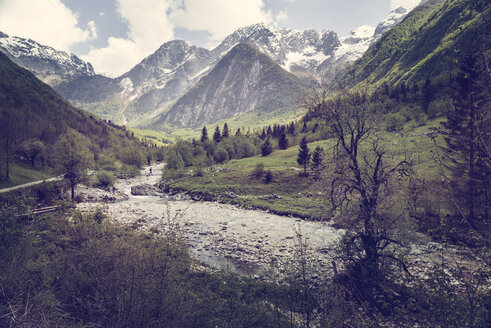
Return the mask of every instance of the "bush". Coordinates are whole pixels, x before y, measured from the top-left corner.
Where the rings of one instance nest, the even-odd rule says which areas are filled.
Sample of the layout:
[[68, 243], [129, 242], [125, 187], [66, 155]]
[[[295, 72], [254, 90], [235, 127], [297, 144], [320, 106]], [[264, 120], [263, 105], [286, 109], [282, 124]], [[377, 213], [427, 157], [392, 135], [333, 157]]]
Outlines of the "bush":
[[259, 179], [264, 173], [264, 163], [260, 162], [258, 163], [257, 163], [253, 172], [253, 175], [257, 178]]
[[130, 178], [134, 177], [138, 175], [140, 171], [139, 170], [136, 166], [128, 165], [122, 165], [120, 169], [118, 170], [117, 175], [118, 178]]
[[271, 171], [272, 170], [268, 170], [265, 176], [264, 182], [267, 184], [271, 183], [272, 181], [273, 183], [273, 175]]
[[99, 171], [97, 174], [98, 185], [105, 188], [109, 187], [114, 185], [115, 179], [115, 178], [112, 172], [106, 171]]
[[405, 119], [401, 114], [397, 113], [390, 113], [392, 114], [388, 114], [386, 119], [385, 126], [386, 130], [390, 132], [401, 131], [404, 125]]
[[227, 152], [223, 147], [219, 146], [216, 151], [214, 155], [214, 158], [217, 163], [222, 163], [226, 162], [229, 158], [229, 154]]
[[428, 118], [433, 119], [440, 116], [444, 115], [448, 110], [448, 106], [449, 106], [448, 102], [444, 100], [435, 100], [429, 104], [427, 113], [428, 117]]

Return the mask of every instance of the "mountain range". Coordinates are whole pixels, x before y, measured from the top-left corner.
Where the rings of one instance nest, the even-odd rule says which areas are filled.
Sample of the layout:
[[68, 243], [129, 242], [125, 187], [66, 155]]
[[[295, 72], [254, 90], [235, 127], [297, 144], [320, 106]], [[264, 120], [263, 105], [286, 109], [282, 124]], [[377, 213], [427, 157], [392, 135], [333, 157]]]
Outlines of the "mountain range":
[[[92, 66], [76, 57], [32, 41], [2, 34], [0, 38], [0, 49], [19, 65], [30, 70], [38, 77], [55, 88], [62, 96], [76, 106], [119, 124], [156, 127], [165, 124], [181, 127], [193, 127], [253, 111], [273, 111], [292, 110], [297, 104], [293, 99], [308, 83], [331, 70], [338, 71], [358, 58], [385, 33], [404, 18], [408, 10], [402, 7], [395, 10], [375, 28], [363, 26], [352, 31], [349, 35], [339, 38], [335, 32], [327, 31], [282, 29], [278, 30], [261, 23], [238, 29], [226, 38], [213, 50], [192, 46], [181, 40], [176, 40], [165, 43], [156, 51], [119, 78], [110, 78], [95, 74]], [[256, 74], [232, 83], [230, 76], [241, 76], [252, 71]], [[268, 81], [281, 81], [286, 83], [286, 92], [282, 92], [278, 84], [266, 85]], [[255, 98], [251, 91], [270, 90]], [[251, 58], [239, 58], [242, 52], [247, 52]], [[262, 67], [259, 71], [252, 67]], [[270, 59], [265, 61], [264, 55]]]

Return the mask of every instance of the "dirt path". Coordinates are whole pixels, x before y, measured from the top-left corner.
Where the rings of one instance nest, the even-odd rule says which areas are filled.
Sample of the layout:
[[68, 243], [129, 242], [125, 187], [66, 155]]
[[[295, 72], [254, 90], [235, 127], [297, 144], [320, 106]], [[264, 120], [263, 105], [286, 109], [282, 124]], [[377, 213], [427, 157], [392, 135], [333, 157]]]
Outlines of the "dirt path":
[[55, 177], [47, 179], [35, 181], [28, 183], [11, 187], [7, 188], [0, 189], [0, 193], [10, 192], [11, 191], [24, 188], [30, 187], [35, 185], [40, 184], [44, 182], [48, 182], [52, 181], [61, 180], [61, 177]]

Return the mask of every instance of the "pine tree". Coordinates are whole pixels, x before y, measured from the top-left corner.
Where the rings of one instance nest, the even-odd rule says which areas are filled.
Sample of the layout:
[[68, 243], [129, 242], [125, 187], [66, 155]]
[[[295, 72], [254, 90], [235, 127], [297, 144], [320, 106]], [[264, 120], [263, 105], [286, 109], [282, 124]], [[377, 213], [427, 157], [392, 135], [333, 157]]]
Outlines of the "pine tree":
[[200, 139], [202, 143], [208, 140], [208, 133], [205, 125], [202, 130], [201, 138]]
[[263, 144], [261, 148], [261, 152], [262, 156], [266, 156], [272, 153], [273, 149], [271, 142], [270, 141], [268, 137], [265, 142]]
[[239, 127], [235, 134], [236, 136], [240, 136], [241, 134], [241, 130]]
[[288, 139], [285, 132], [284, 134], [284, 132], [280, 134], [278, 142], [278, 145], [280, 149], [284, 149], [283, 150], [288, 148]]
[[220, 142], [222, 137], [221, 138], [221, 133], [219, 127], [217, 126], [214, 133], [213, 138], [213, 139], [215, 143], [219, 143]]
[[319, 146], [317, 146], [314, 151], [312, 155], [311, 164], [311, 169], [313, 173], [314, 177], [315, 180], [319, 180], [321, 172], [324, 166], [323, 162], [324, 158], [324, 149]]
[[307, 132], [307, 125], [305, 121], [303, 123], [302, 131], [300, 132], [305, 133]]
[[222, 139], [225, 138], [229, 137], [229, 129], [227, 123], [224, 123], [224, 125], [222, 133]]
[[491, 193], [491, 159], [488, 149], [490, 141], [491, 127], [489, 113], [489, 83], [486, 79], [486, 74], [477, 61], [475, 55], [470, 55], [464, 59], [456, 80], [458, 93], [452, 100], [453, 107], [447, 114], [446, 121], [442, 122], [446, 145], [443, 149], [445, 157], [445, 163], [451, 174], [451, 178], [449, 182], [449, 188], [451, 192], [452, 202], [456, 207], [456, 214], [473, 226], [476, 222], [489, 220], [489, 216]]
[[308, 147], [306, 137], [303, 137], [299, 147], [299, 152], [297, 158], [297, 163], [302, 166], [303, 166], [304, 169], [303, 176], [308, 176], [307, 169], [307, 167], [309, 163], [311, 155]]
[[266, 138], [266, 132], [264, 128], [263, 128], [262, 132], [260, 136], [261, 141], [262, 140], [265, 140]]
[[290, 127], [289, 125], [288, 133], [293, 136], [295, 136], [295, 127], [294, 122], [291, 122]]

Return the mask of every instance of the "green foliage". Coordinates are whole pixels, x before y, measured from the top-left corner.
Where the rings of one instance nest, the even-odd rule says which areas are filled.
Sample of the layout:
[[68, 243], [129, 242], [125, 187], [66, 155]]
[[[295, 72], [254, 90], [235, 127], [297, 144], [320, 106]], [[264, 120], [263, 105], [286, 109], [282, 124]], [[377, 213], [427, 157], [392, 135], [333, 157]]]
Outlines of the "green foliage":
[[274, 178], [274, 176], [272, 172], [270, 171], [272, 170], [268, 170], [265, 175], [264, 182], [264, 183], [268, 184], [272, 182], [273, 182]]
[[311, 154], [307, 144], [307, 140], [305, 136], [304, 136], [300, 144], [298, 153], [297, 158], [297, 163], [302, 166], [303, 166], [304, 170], [303, 175], [306, 176], [308, 175], [307, 171], [307, 167], [310, 162]]
[[264, 163], [260, 162], [258, 162], [254, 168], [253, 173], [252, 171], [253, 176], [254, 176], [258, 179], [262, 177], [264, 173]]
[[119, 155], [121, 162], [122, 162], [127, 165], [136, 167], [140, 170], [146, 162], [146, 160], [145, 156], [141, 150], [135, 147], [130, 147], [132, 148], [123, 149]]
[[170, 150], [167, 154], [166, 159], [166, 167], [167, 169], [180, 170], [184, 168], [184, 164], [185, 164], [180, 154], [176, 153], [174, 150]]
[[229, 160], [229, 155], [228, 153], [223, 147], [219, 146], [216, 151], [214, 155], [214, 158], [215, 162], [219, 163], [223, 163]]
[[87, 170], [91, 164], [90, 154], [87, 145], [87, 141], [80, 135], [74, 132], [68, 132], [59, 139], [54, 146], [54, 166], [57, 173], [63, 175], [63, 177], [67, 182], [71, 190], [71, 199], [74, 199], [74, 187], [87, 179]]
[[110, 187], [114, 185], [115, 179], [114, 175], [112, 172], [106, 171], [102, 170], [104, 171], [100, 171], [97, 173], [97, 177], [98, 185], [104, 188]]
[[268, 137], [262, 145], [261, 148], [261, 154], [263, 157], [267, 156], [272, 153], [273, 149], [272, 145], [269, 138]]
[[403, 127], [405, 122], [405, 118], [399, 113], [391, 113], [386, 116], [385, 125], [385, 129], [390, 132], [400, 131]]

